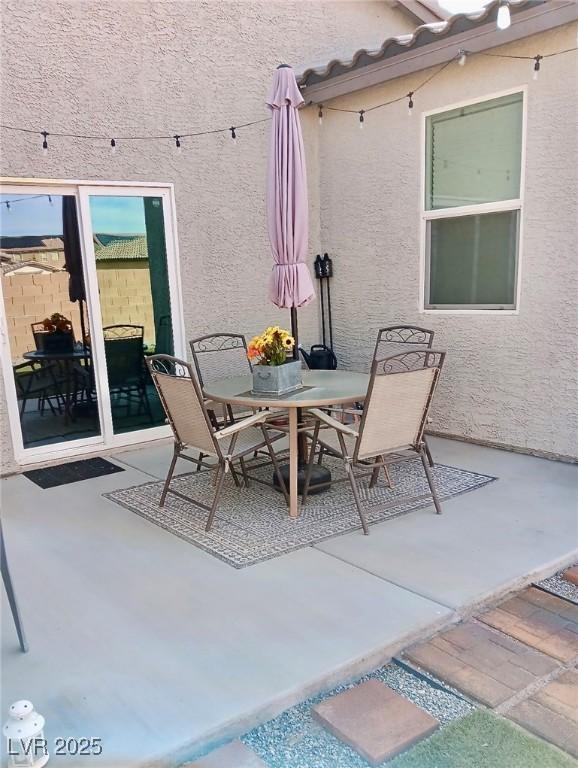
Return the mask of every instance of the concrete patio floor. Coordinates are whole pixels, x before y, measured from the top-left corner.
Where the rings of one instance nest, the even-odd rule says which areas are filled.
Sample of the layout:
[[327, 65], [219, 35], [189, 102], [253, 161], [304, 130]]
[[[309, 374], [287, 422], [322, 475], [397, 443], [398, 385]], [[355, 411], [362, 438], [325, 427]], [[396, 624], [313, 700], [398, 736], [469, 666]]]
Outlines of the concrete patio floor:
[[171, 449], [167, 444], [117, 453], [113, 458], [126, 472], [43, 491], [21, 475], [2, 481], [2, 512], [9, 559], [30, 646], [29, 655], [20, 654], [4, 595], [3, 616], [2, 716], [13, 699], [30, 698], [47, 720], [46, 737], [102, 737], [103, 756], [70, 759], [68, 764], [101, 766], [177, 764], [202, 744], [242, 732], [310, 694], [383, 663], [400, 648], [469, 612], [478, 604], [578, 559], [578, 467], [446, 440], [430, 440], [437, 461], [498, 476], [499, 481], [446, 502], [441, 519], [428, 508], [373, 526], [369, 537], [350, 533], [239, 571], [102, 497], [102, 493], [163, 477]]

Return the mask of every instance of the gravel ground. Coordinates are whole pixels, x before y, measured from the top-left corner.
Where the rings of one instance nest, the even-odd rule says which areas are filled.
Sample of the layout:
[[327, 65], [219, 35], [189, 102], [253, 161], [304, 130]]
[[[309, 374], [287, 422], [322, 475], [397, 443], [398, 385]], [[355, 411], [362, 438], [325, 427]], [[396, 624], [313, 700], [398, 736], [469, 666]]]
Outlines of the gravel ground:
[[563, 578], [562, 571], [553, 576], [538, 583], [539, 586], [555, 594], [565, 598], [577, 604], [578, 604], [578, 586], [575, 585]]
[[270, 768], [367, 768], [368, 763], [355, 752], [330, 734], [312, 719], [310, 712], [311, 707], [322, 700], [352, 687], [358, 683], [372, 678], [380, 680], [437, 718], [443, 726], [474, 711], [475, 706], [451, 693], [442, 691], [392, 663], [369, 674], [354, 683], [340, 686], [329, 693], [319, 695], [299, 704], [248, 733], [241, 739], [256, 752]]

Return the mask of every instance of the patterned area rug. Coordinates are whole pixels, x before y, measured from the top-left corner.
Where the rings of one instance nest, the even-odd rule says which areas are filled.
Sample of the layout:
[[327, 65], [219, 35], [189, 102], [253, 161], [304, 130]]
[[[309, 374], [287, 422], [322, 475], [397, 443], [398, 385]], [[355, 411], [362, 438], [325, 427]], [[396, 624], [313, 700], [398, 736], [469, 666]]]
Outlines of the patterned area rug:
[[[242, 568], [319, 542], [325, 539], [362, 528], [348, 482], [336, 484], [327, 492], [310, 497], [298, 518], [290, 519], [282, 494], [253, 481], [250, 488], [237, 488], [230, 477], [226, 481], [211, 533], [204, 532], [207, 512], [169, 493], [164, 508], [158, 506], [163, 482], [157, 481], [105, 494], [107, 498], [191, 543], [236, 568]], [[390, 466], [394, 487], [390, 491], [381, 479], [373, 489], [369, 489], [367, 477], [359, 481], [361, 497], [369, 525], [421, 508], [433, 507], [421, 461], [417, 459]], [[433, 470], [437, 491], [442, 501], [484, 486], [497, 478], [443, 465], [437, 465]], [[215, 492], [211, 482], [211, 472], [184, 474], [173, 479], [171, 488], [209, 505]], [[343, 463], [327, 456], [324, 462], [331, 470], [334, 479], [344, 477]], [[255, 475], [270, 480], [273, 470], [266, 467], [255, 471]]]

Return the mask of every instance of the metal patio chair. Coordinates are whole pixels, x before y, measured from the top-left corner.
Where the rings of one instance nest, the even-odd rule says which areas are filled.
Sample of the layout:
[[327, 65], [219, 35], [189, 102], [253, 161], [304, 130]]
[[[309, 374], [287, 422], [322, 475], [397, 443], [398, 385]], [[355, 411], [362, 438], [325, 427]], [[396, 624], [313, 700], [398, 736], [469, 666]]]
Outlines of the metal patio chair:
[[[416, 326], [402, 324], [383, 328], [379, 330], [373, 355], [372, 361], [417, 347], [418, 349], [431, 348], [434, 340], [434, 331], [429, 329]], [[426, 437], [423, 437], [425, 449], [429, 464], [433, 468], [434, 462]], [[415, 359], [416, 366], [420, 364], [422, 357], [418, 355]], [[411, 363], [411, 357], [408, 357], [407, 363]]]
[[[445, 358], [445, 352], [428, 349], [400, 353], [372, 362], [371, 376], [360, 425], [343, 424], [320, 409], [309, 409], [309, 413], [317, 418], [314, 430], [308, 434], [312, 442], [303, 492], [303, 503], [306, 503], [316, 444], [320, 444], [325, 452], [343, 459], [365, 535], [369, 533], [353, 468], [361, 468], [371, 475], [370, 488], [376, 483], [376, 471], [383, 469], [390, 485], [387, 465], [411, 459], [418, 455], [421, 459], [437, 515], [441, 513], [441, 506], [435, 490], [429, 464], [426, 455], [423, 434], [433, 396]], [[323, 437], [319, 437], [321, 425], [328, 428], [323, 430]]]
[[126, 398], [127, 416], [131, 413], [131, 404], [135, 399], [138, 405], [137, 414], [144, 410], [152, 421], [153, 415], [146, 387], [147, 383], [146, 370], [143, 364], [144, 358], [144, 325], [119, 324], [103, 327], [105, 354], [109, 389], [112, 394]]
[[[204, 391], [206, 385], [219, 379], [241, 375], [247, 375], [252, 373], [252, 366], [247, 355], [247, 346], [245, 336], [241, 334], [231, 333], [219, 333], [205, 335], [189, 341], [194, 365], [201, 388]], [[206, 402], [210, 416], [216, 425], [224, 425], [249, 415], [246, 409], [239, 409], [228, 405]]]
[[[18, 400], [21, 401], [20, 412], [20, 419], [22, 420], [28, 401], [36, 399], [40, 416], [44, 415], [45, 405], [48, 404], [52, 415], [61, 414], [65, 405], [62, 388], [67, 383], [58, 365], [54, 363], [47, 363], [41, 364], [27, 361], [13, 365], [13, 371]], [[54, 398], [56, 410], [52, 402]]]
[[[209, 512], [206, 528], [209, 532], [213, 522], [226, 474], [231, 473], [235, 482], [239, 486], [234, 464], [238, 461], [246, 486], [248, 481], [245, 458], [264, 448], [268, 450], [279, 483], [287, 501], [287, 492], [272, 444], [284, 434], [271, 434], [264, 426], [269, 413], [264, 410], [219, 429], [210, 416], [199, 384], [190, 365], [186, 362], [169, 355], [155, 355], [147, 358], [147, 365], [174, 435], [174, 452], [159, 503], [162, 508], [169, 492]], [[215, 482], [215, 494], [211, 507], [169, 488], [178, 457], [216, 471]], [[216, 459], [216, 466], [185, 454], [190, 449], [200, 452], [201, 456]]]

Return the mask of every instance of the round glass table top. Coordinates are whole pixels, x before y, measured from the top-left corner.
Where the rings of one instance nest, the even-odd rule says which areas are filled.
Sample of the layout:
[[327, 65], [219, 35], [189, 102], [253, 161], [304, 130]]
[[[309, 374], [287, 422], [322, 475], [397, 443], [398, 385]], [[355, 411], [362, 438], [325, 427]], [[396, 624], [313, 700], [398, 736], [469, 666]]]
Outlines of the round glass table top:
[[265, 394], [252, 394], [252, 375], [239, 376], [223, 379], [206, 384], [204, 390], [205, 397], [215, 401], [252, 407], [261, 406], [283, 408], [314, 407], [335, 404], [347, 404], [365, 400], [370, 376], [364, 373], [336, 370], [304, 370], [302, 376], [303, 388], [280, 396], [269, 396]]

